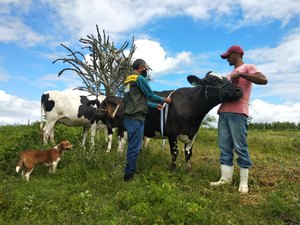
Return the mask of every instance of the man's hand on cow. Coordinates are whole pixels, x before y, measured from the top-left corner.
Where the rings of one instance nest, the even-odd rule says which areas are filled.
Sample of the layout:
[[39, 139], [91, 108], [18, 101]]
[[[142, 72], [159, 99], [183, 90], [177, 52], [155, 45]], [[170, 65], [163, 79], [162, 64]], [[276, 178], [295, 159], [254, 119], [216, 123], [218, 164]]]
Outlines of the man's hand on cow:
[[172, 101], [172, 99], [168, 97], [169, 98], [165, 98], [164, 101], [165, 103], [170, 104]]
[[161, 104], [157, 104], [157, 108], [159, 111], [163, 110], [164, 107], [165, 106]]

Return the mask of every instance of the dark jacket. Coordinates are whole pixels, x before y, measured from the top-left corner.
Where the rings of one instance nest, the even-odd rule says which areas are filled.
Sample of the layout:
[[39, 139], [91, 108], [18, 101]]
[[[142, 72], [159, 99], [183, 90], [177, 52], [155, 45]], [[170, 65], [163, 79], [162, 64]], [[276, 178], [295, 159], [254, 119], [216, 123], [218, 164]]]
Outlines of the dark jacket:
[[147, 80], [142, 75], [134, 74], [128, 76], [124, 83], [125, 85], [124, 100], [125, 104], [125, 108], [124, 115], [127, 117], [129, 117], [140, 120], [145, 120], [146, 115], [148, 110], [148, 105], [151, 107], [157, 107], [157, 104], [153, 103], [147, 102], [147, 98], [155, 102], [163, 103], [163, 98], [153, 93], [152, 89], [151, 89]]

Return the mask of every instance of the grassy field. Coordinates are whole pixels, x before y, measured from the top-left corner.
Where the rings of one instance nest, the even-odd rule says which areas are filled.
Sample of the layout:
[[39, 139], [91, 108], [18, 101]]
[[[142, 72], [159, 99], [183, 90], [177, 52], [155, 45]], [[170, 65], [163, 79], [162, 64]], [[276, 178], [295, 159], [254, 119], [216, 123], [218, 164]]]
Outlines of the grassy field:
[[220, 175], [218, 158], [219, 152], [217, 145], [217, 130], [201, 129], [198, 134], [192, 158], [192, 172], [186, 173], [183, 151], [180, 151], [175, 172], [166, 171], [170, 160], [168, 145], [163, 150], [161, 140], [151, 140], [148, 148], [142, 150], [138, 163], [139, 173], [133, 181], [124, 183], [122, 179], [125, 160], [125, 153], [120, 155], [116, 151], [116, 142], [112, 152], [106, 154], [105, 150], [106, 144], [102, 134], [98, 140], [96, 150], [82, 149], [79, 145], [82, 135], [82, 129], [70, 128], [60, 125], [56, 130], [57, 142], [66, 139], [75, 145], [74, 151], [65, 153], [60, 163], [56, 174], [49, 174], [47, 169], [43, 167], [38, 167], [32, 172], [30, 182], [22, 180], [20, 174], [16, 174], [15, 169], [19, 152], [28, 148], [45, 149], [41, 143], [38, 123], [30, 126], [0, 126], [0, 224], [26, 225], [45, 224], [143, 224], [241, 224], [249, 225], [262, 224], [300, 224], [300, 131], [291, 131], [249, 130], [249, 137], [250, 152], [254, 165], [250, 172], [250, 193], [245, 195], [238, 194], [238, 167], [235, 165], [234, 183], [230, 186], [211, 188], [208, 182], [218, 180]]

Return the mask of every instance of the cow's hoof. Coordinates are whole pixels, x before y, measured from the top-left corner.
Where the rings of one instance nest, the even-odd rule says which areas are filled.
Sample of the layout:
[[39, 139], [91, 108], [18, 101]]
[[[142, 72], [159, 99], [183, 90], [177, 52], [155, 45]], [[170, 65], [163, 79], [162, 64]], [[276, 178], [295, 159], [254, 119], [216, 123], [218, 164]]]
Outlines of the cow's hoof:
[[192, 172], [192, 168], [189, 166], [186, 167], [186, 172], [187, 174], [191, 174]]
[[189, 174], [192, 172], [192, 168], [191, 163], [189, 160], [186, 164], [186, 173]]
[[170, 164], [168, 167], [168, 169], [170, 172], [174, 172], [176, 169], [176, 164], [172, 164], [174, 163]]

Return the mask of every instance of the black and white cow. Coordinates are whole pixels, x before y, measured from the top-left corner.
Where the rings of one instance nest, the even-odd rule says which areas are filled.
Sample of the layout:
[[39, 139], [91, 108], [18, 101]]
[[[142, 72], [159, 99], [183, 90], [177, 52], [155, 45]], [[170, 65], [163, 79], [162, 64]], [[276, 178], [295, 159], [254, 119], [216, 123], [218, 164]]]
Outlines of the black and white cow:
[[[100, 103], [105, 97], [104, 95], [100, 95], [97, 100], [93, 97], [85, 95], [78, 91], [65, 92], [57, 91], [49, 91], [44, 93], [41, 97], [41, 122], [40, 127], [42, 131], [44, 144], [48, 144], [49, 136], [52, 143], [55, 143], [54, 138], [54, 126], [58, 123], [73, 127], [82, 126], [84, 127], [84, 132], [83, 137], [82, 146], [85, 146], [86, 140], [88, 133], [89, 129], [91, 129], [91, 142], [93, 147], [96, 130], [100, 128], [102, 124], [101, 116], [94, 107], [90, 106], [92, 104], [96, 104], [99, 109]], [[46, 124], [43, 128], [43, 115], [45, 115], [46, 120]]]
[[172, 170], [176, 168], [176, 161], [178, 154], [178, 149], [177, 140], [181, 140], [184, 144], [185, 160], [189, 169], [191, 166], [190, 161], [192, 154], [192, 148], [201, 123], [206, 114], [214, 107], [220, 103], [237, 99], [242, 97], [242, 90], [234, 86], [224, 77], [220, 77], [210, 72], [206, 74], [205, 78], [201, 79], [193, 75], [186, 77], [191, 84], [197, 85], [194, 87], [181, 88], [173, 91], [168, 91], [156, 93], [164, 97], [170, 96], [172, 98], [172, 102], [169, 106], [167, 105], [162, 113], [156, 109], [148, 108], [148, 112], [146, 117], [145, 124], [144, 134], [146, 137], [153, 138], [159, 136], [164, 138], [168, 138], [170, 147], [171, 157], [171, 162], [170, 169]]
[[125, 132], [124, 123], [124, 103], [123, 98], [115, 96], [109, 96], [102, 101], [100, 107], [100, 111], [103, 123], [106, 125], [107, 129], [108, 138], [110, 145], [108, 145], [107, 152], [111, 151], [111, 146], [113, 133], [113, 129], [117, 129], [118, 143], [118, 152], [123, 152], [127, 137], [127, 133]]

